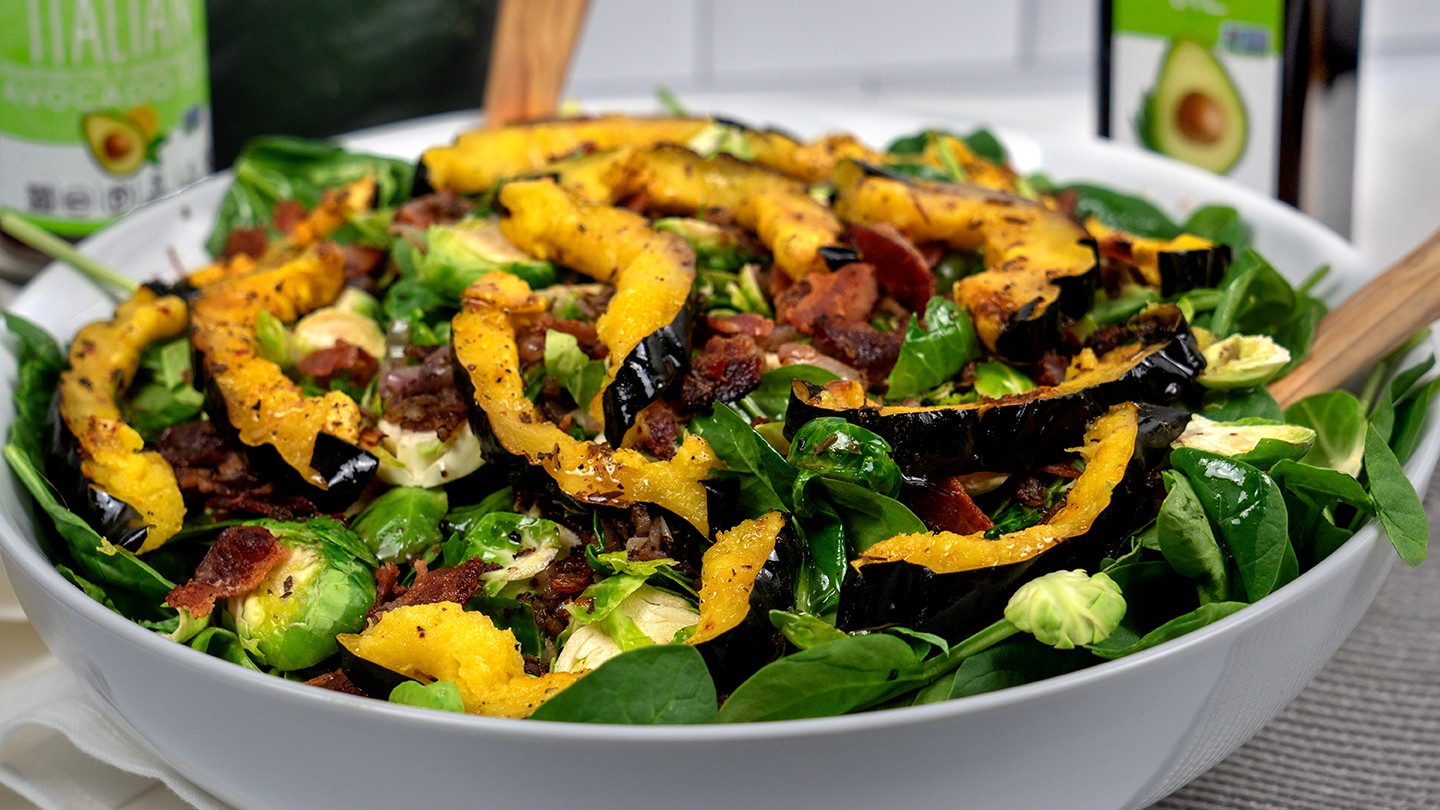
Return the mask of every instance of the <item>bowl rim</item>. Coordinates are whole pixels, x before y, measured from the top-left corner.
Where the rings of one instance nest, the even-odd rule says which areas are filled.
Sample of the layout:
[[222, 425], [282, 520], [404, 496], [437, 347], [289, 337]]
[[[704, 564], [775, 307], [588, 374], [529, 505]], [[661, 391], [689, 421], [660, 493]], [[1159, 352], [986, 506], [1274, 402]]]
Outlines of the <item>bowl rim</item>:
[[[938, 703], [831, 717], [734, 724], [642, 726], [510, 720], [427, 710], [329, 691], [243, 668], [164, 638], [105, 608], [63, 578], [40, 550], [39, 543], [9, 510], [0, 510], [0, 547], [12, 577], [22, 573], [70, 612], [156, 655], [168, 657], [181, 666], [203, 672], [236, 689], [279, 689], [281, 694], [320, 709], [362, 707], [389, 721], [475, 734], [496, 734], [527, 739], [601, 742], [715, 744], [740, 741], [772, 741], [864, 732], [937, 722], [1000, 711], [1015, 704], [1055, 696], [1124, 677], [1155, 662], [1183, 656], [1285, 608], [1375, 551], [1384, 540], [1374, 519], [1336, 551], [1294, 581], [1228, 617], [1147, 650], [1032, 683]], [[1051, 137], [994, 126], [1005, 144], [1022, 143], [1044, 155], [1075, 151], [1108, 155], [1167, 182], [1184, 183], [1188, 194], [1208, 202], [1226, 202], [1283, 222], [1333, 255], [1340, 276], [1364, 276], [1362, 256], [1337, 234], [1284, 204], [1223, 179], [1130, 146], [1100, 140]], [[343, 142], [365, 148], [400, 131], [472, 121], [474, 113], [449, 113], [385, 125], [343, 136]], [[1405, 467], [1409, 479], [1423, 488], [1440, 456], [1440, 403], [1436, 403], [1422, 441]], [[229, 172], [213, 175], [184, 190], [155, 201], [127, 215], [123, 222], [132, 227], [162, 206], [227, 181]], [[21, 313], [38, 305], [40, 286], [31, 284], [15, 299], [10, 308]], [[917, 124], [957, 127], [970, 124], [937, 116], [906, 116]], [[102, 231], [82, 246], [100, 251], [121, 227]], [[47, 520], [22, 487], [16, 487], [17, 498], [27, 503], [29, 516]], [[37, 275], [37, 280], [55, 275], [58, 261]], [[13, 376], [14, 360], [7, 343], [7, 372]], [[1440, 338], [1431, 338], [1430, 350], [1440, 347]], [[0, 421], [8, 425], [9, 417], [0, 411]], [[8, 397], [2, 408], [14, 409]]]

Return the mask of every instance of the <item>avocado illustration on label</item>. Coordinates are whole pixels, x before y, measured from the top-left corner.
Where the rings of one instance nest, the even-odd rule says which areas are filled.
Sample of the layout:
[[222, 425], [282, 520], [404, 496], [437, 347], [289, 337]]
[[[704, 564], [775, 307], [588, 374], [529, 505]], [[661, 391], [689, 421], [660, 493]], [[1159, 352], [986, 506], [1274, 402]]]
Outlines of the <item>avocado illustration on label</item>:
[[82, 129], [91, 152], [101, 167], [111, 174], [128, 175], [138, 170], [146, 160], [149, 140], [140, 126], [130, 118], [106, 113], [91, 113], [82, 118]]
[[1150, 149], [1222, 175], [1233, 168], [1245, 151], [1248, 134], [1248, 121], [1244, 105], [1231, 78], [1208, 48], [1192, 40], [1181, 39], [1173, 42], [1161, 65], [1155, 86], [1146, 97], [1135, 123], [1140, 141]]

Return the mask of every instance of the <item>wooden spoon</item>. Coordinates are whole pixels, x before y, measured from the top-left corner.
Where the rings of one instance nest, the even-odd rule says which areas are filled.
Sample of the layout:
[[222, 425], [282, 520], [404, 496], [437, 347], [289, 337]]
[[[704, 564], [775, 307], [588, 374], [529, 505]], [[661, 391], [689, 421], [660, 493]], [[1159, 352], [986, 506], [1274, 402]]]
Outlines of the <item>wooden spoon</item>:
[[1398, 347], [1415, 332], [1440, 318], [1440, 229], [1411, 252], [1366, 284], [1321, 320], [1308, 355], [1285, 377], [1269, 386], [1269, 391], [1283, 408], [1311, 394], [1336, 388]]
[[498, 14], [486, 79], [484, 102], [487, 127], [496, 127], [522, 120], [552, 116], [556, 110], [558, 97], [571, 60], [575, 43], [585, 15], [588, 0], [502, 0]]

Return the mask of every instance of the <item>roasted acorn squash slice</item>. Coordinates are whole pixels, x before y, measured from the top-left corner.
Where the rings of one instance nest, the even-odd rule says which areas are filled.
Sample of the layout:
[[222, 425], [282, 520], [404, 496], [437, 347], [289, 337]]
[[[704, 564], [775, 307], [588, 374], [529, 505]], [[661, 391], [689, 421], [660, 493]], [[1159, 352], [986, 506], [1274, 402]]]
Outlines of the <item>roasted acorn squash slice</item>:
[[274, 363], [261, 356], [256, 325], [262, 308], [286, 323], [336, 299], [344, 284], [344, 256], [336, 245], [323, 241], [277, 267], [259, 269], [243, 276], [222, 279], [205, 287], [192, 307], [191, 338], [211, 392], [208, 398], [214, 421], [232, 426], [239, 441], [250, 448], [271, 448], [290, 469], [313, 488], [312, 495], [330, 509], [341, 509], [360, 494], [379, 464], [358, 446], [361, 412], [351, 396], [334, 390], [321, 396], [308, 396]]
[[720, 209], [728, 213], [738, 225], [753, 232], [772, 252], [775, 266], [794, 279], [828, 269], [819, 249], [839, 242], [843, 228], [828, 208], [811, 198], [802, 182], [723, 154], [708, 159], [680, 146], [661, 145], [646, 150], [624, 149], [560, 163], [546, 169], [564, 187], [583, 198], [612, 204], [628, 198], [643, 198], [648, 209], [659, 213], [692, 215]]
[[70, 367], [60, 375], [57, 390], [57, 456], [69, 467], [58, 476], [70, 480], [99, 532], [116, 545], [141, 554], [161, 546], [180, 529], [186, 510], [173, 468], [159, 453], [144, 450], [143, 438], [124, 421], [116, 396], [133, 382], [143, 349], [149, 344], [183, 335], [187, 313], [184, 301], [174, 295], [158, 296], [149, 287], [142, 287], [129, 299], [118, 306], [112, 321], [88, 324], [78, 332], [69, 350]]
[[730, 530], [718, 532], [714, 543], [702, 556], [699, 619], [695, 633], [685, 642], [697, 647], [708, 664], [720, 690], [728, 691], [781, 653], [781, 636], [769, 619], [770, 609], [788, 610], [794, 606], [793, 578], [800, 559], [798, 540], [783, 513], [772, 511], [758, 518], [741, 522]]
[[1129, 532], [1153, 518], [1159, 507], [1161, 491], [1153, 471], [1166, 460], [1171, 442], [1182, 432], [1189, 417], [1187, 411], [1122, 402], [1090, 424], [1079, 452], [1086, 464], [1059, 510], [1043, 523], [991, 539], [984, 532], [966, 535], [938, 532], [894, 536], [868, 548], [855, 559], [842, 587], [839, 622], [842, 629], [853, 630], [898, 624], [956, 639], [995, 619], [1008, 598], [1022, 582], [1049, 571], [1072, 568], [1095, 570], [1103, 558], [1114, 553]]
[[708, 444], [697, 435], [687, 436], [670, 461], [649, 461], [638, 451], [574, 438], [546, 419], [525, 395], [515, 337], [516, 326], [540, 315], [546, 306], [524, 281], [508, 273], [494, 272], [481, 277], [463, 294], [461, 312], [452, 319], [452, 348], [457, 369], [456, 382], [471, 404], [472, 425], [478, 435], [493, 435], [503, 448], [543, 468], [566, 494], [584, 503], [617, 506], [650, 502], [672, 511], [708, 537], [707, 491], [702, 483], [717, 460]]
[[[689, 369], [689, 317], [686, 309], [695, 274], [695, 254], [681, 237], [655, 230], [644, 217], [627, 210], [583, 201], [548, 180], [507, 183], [498, 196], [503, 209], [501, 228], [507, 238], [532, 255], [568, 266], [615, 287], [615, 294], [596, 323], [597, 336], [608, 349], [606, 383], [600, 395], [605, 433], [611, 444], [619, 446], [641, 410], [678, 383]], [[595, 412], [594, 403], [579, 403]]]
[[1181, 313], [1173, 306], [1156, 306], [1139, 316], [1132, 324], [1143, 340], [1114, 349], [1089, 364], [1073, 364], [1074, 374], [1054, 387], [1039, 387], [1020, 394], [968, 404], [940, 406], [880, 406], [866, 402], [863, 388], [856, 381], [840, 380], [822, 387], [796, 381], [786, 415], [785, 433], [788, 438], [806, 422], [824, 416], [838, 416], [881, 435], [893, 448], [892, 457], [908, 475], [948, 475], [979, 471], [1024, 471], [1047, 461], [1080, 440], [1087, 422], [1113, 405], [1125, 401], [1167, 403], [1192, 390], [1205, 362]]
[[1092, 216], [1084, 226], [1097, 239], [1100, 255], [1121, 257], [1137, 268], [1146, 285], [1159, 291], [1162, 296], [1172, 296], [1195, 288], [1218, 286], [1233, 258], [1232, 247], [1189, 234], [1182, 234], [1169, 240], [1144, 238], [1109, 228]]
[[1070, 219], [1032, 200], [971, 185], [916, 181], [861, 162], [842, 160], [831, 175], [836, 191], [834, 210], [843, 222], [872, 226], [888, 222], [914, 242], [942, 242], [958, 249], [983, 250], [986, 270], [958, 281], [955, 290], [956, 300], [970, 311], [978, 335], [989, 350], [1011, 361], [1033, 361], [1053, 344], [1063, 317], [1078, 318], [1092, 306], [1097, 276], [1097, 261], [1093, 239]]

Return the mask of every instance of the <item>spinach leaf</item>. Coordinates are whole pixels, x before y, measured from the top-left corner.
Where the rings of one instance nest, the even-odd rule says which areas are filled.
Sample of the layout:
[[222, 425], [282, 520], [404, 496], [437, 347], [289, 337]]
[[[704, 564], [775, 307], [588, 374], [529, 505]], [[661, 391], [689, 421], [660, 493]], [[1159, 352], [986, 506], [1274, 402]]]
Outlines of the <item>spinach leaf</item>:
[[1178, 573], [1195, 582], [1201, 604], [1223, 601], [1228, 597], [1230, 586], [1225, 558], [1198, 497], [1184, 476], [1169, 470], [1162, 473], [1167, 494], [1157, 517], [1159, 549], [1166, 560]]
[[476, 503], [456, 507], [445, 516], [445, 522], [451, 532], [463, 534], [475, 527], [481, 519], [493, 512], [511, 512], [515, 507], [513, 487], [506, 486], [491, 493]]
[[1365, 470], [1375, 510], [1392, 543], [1404, 563], [1411, 567], [1417, 566], [1425, 559], [1429, 536], [1429, 523], [1420, 499], [1390, 447], [1372, 425], [1367, 431], [1364, 448]]
[[1306, 464], [1337, 470], [1353, 477], [1359, 475], [1365, 448], [1366, 420], [1362, 406], [1355, 396], [1345, 391], [1331, 391], [1309, 396], [1290, 406], [1284, 413], [1285, 421], [1315, 430], [1316, 438], [1310, 450], [1300, 460]]
[[1293, 287], [1266, 260], [1253, 250], [1244, 250], [1230, 266], [1220, 285], [1222, 296], [1211, 317], [1210, 329], [1218, 339], [1235, 333], [1254, 334], [1273, 334], [1274, 327], [1289, 319], [1296, 307], [1297, 295]]
[[1008, 160], [1008, 154], [1002, 142], [990, 130], [982, 128], [975, 131], [962, 139], [974, 154], [996, 164], [1005, 164]]
[[400, 561], [421, 555], [428, 550], [439, 547], [443, 539], [440, 524], [448, 510], [448, 497], [442, 488], [429, 489], [418, 487], [395, 487], [385, 492], [364, 508], [354, 521], [353, 528], [379, 562]]
[[899, 493], [902, 479], [901, 471], [891, 457], [892, 448], [886, 440], [871, 431], [838, 417], [821, 417], [805, 423], [794, 434], [787, 460], [795, 469], [811, 472], [829, 479], [853, 483], [891, 497]]
[[949, 678], [942, 677], [922, 691], [916, 703], [959, 698], [1026, 684], [1075, 671], [1093, 663], [1092, 656], [1083, 650], [1056, 650], [1025, 634], [1009, 639], [966, 658]]
[[530, 717], [536, 720], [637, 725], [650, 724], [698, 724], [715, 722], [717, 715], [717, 695], [713, 681], [702, 657], [694, 647], [678, 644], [645, 647], [616, 656], [542, 704]]
[[46, 450], [42, 447], [42, 437], [48, 437], [52, 433], [51, 404], [56, 390], [58, 377], [65, 360], [57, 342], [41, 327], [14, 313], [6, 312], [4, 317], [7, 328], [17, 341], [15, 354], [18, 364], [14, 395], [16, 414], [8, 439], [34, 464], [43, 469]]
[[1207, 205], [1195, 210], [1180, 227], [1181, 231], [1238, 249], [1251, 247], [1251, 231], [1234, 207], [1219, 205]]
[[1440, 388], [1440, 377], [1412, 390], [1407, 396], [1396, 404], [1395, 420], [1390, 439], [1390, 444], [1398, 460], [1403, 463], [1409, 459], [1418, 445], [1425, 419], [1430, 406]]
[[783, 419], [789, 404], [793, 381], [800, 380], [819, 385], [838, 379], [837, 375], [828, 370], [808, 364], [794, 364], [779, 367], [763, 373], [758, 387], [736, 402], [737, 409], [751, 418], [761, 418], [773, 420]]
[[973, 324], [967, 312], [948, 297], [936, 295], [927, 304], [923, 329], [918, 316], [912, 315], [895, 365], [888, 378], [888, 397], [894, 399], [903, 398], [933, 387], [953, 377], [971, 360], [981, 355]]
[[1243, 602], [1230, 601], [1204, 604], [1192, 611], [1172, 619], [1138, 639], [1121, 639], [1118, 634], [1088, 648], [1097, 656], [1111, 660], [1141, 651], [1186, 634], [1218, 621], [1248, 606]]
[[1274, 421], [1287, 421], [1278, 404], [1265, 388], [1253, 388], [1230, 391], [1211, 390], [1206, 392], [1203, 400], [1201, 413], [1206, 417], [1217, 422], [1227, 422], [1236, 421], [1249, 417], [1256, 417]]
[[1371, 504], [1370, 497], [1363, 486], [1352, 476], [1334, 469], [1316, 466], [1300, 461], [1282, 459], [1272, 466], [1268, 474], [1288, 493], [1292, 493], [1316, 509], [1324, 509], [1339, 503], [1345, 503], [1368, 512]]
[[408, 197], [413, 177], [413, 167], [408, 162], [380, 156], [351, 153], [331, 143], [297, 138], [272, 136], [252, 139], [242, 150], [234, 165], [235, 178], [222, 201], [215, 225], [206, 242], [206, 248], [213, 257], [223, 254], [230, 232], [238, 228], [271, 227], [275, 205], [281, 200], [294, 199], [309, 210], [321, 201], [324, 191], [370, 176], [377, 181], [375, 207], [384, 208], [396, 205]]
[[1288, 515], [1281, 492], [1271, 478], [1248, 464], [1214, 454], [1189, 448], [1179, 448], [1171, 452], [1171, 460], [1174, 467], [1185, 473], [1211, 522], [1215, 525], [1236, 563], [1249, 600], [1255, 602], [1289, 580], [1295, 556], [1288, 535]]
[[885, 633], [850, 637], [826, 643], [777, 659], [759, 670], [736, 689], [720, 710], [720, 722], [740, 722], [793, 719], [838, 715], [862, 708], [879, 700], [918, 676], [917, 660], [911, 646], [900, 638]]
[[922, 520], [901, 502], [863, 487], [829, 478], [815, 479], [813, 486], [821, 488], [842, 523], [848, 544], [856, 552], [865, 550], [883, 540], [902, 534], [923, 533], [928, 530]]
[[795, 613], [779, 610], [770, 610], [769, 615], [770, 621], [785, 637], [789, 643], [800, 649], [808, 649], [822, 644], [845, 639], [849, 636], [818, 616], [804, 613]]
[[741, 493], [741, 506], [747, 517], [755, 517], [774, 509], [792, 511], [791, 493], [798, 472], [754, 430], [736, 411], [725, 405], [716, 404], [709, 413], [696, 416], [690, 428], [707, 442], [729, 471], [738, 475]]
[[1163, 211], [1143, 198], [1098, 185], [1082, 183], [1064, 185], [1060, 191], [1073, 191], [1076, 196], [1075, 217], [1081, 221], [1093, 216], [1108, 228], [1120, 230], [1137, 236], [1161, 239], [1172, 239], [1181, 233], [1180, 227]]

